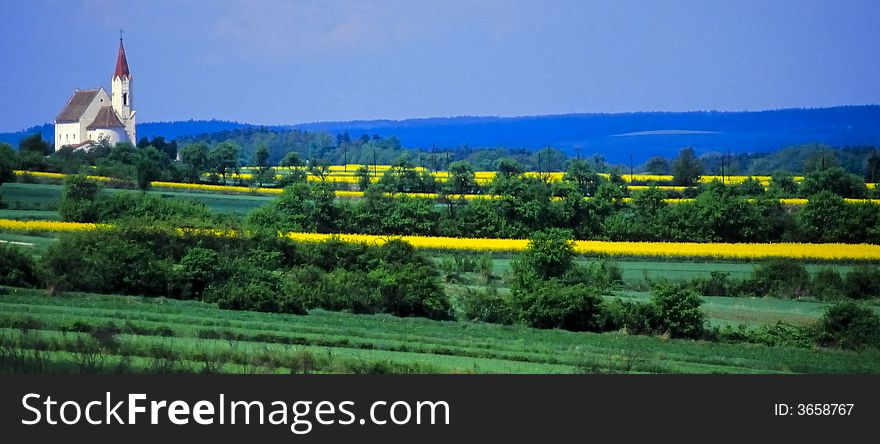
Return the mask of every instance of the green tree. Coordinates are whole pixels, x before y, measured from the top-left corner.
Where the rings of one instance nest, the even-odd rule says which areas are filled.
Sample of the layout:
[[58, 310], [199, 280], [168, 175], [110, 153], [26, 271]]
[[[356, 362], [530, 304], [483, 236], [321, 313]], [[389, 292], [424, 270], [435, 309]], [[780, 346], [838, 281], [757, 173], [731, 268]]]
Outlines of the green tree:
[[265, 183], [274, 181], [275, 176], [274, 171], [269, 165], [270, 152], [267, 144], [263, 143], [258, 145], [254, 155], [254, 161], [256, 168], [252, 177], [253, 182], [261, 186]]
[[302, 161], [298, 153], [293, 151], [289, 151], [291, 152], [286, 153], [282, 159], [280, 163], [281, 166], [290, 168], [293, 167], [297, 167], [302, 166]]
[[152, 181], [158, 180], [161, 176], [163, 170], [167, 169], [168, 158], [162, 152], [151, 146], [149, 146], [140, 150], [136, 156], [135, 167], [135, 178], [137, 186], [141, 191], [145, 191], [149, 189]]
[[209, 171], [211, 164], [210, 150], [205, 143], [185, 144], [180, 150], [180, 160], [187, 168], [187, 175], [189, 180], [196, 181], [200, 178], [202, 173]]
[[647, 161], [645, 166], [645, 170], [651, 174], [660, 175], [664, 175], [669, 174], [669, 163], [664, 157], [660, 156], [654, 156]]
[[209, 153], [209, 159], [213, 170], [219, 175], [223, 177], [225, 182], [226, 176], [229, 172], [238, 173], [239, 169], [239, 149], [236, 143], [231, 140], [227, 140], [216, 145]]
[[576, 184], [578, 191], [585, 196], [594, 196], [599, 186], [603, 182], [602, 178], [588, 162], [581, 160], [572, 160], [562, 180], [571, 181]]
[[84, 175], [80, 174], [66, 176], [64, 183], [64, 188], [59, 206], [59, 211], [63, 220], [75, 222], [97, 222], [99, 215], [98, 196], [99, 198], [100, 188], [97, 182], [88, 178]]
[[15, 177], [14, 174], [14, 170], [18, 163], [17, 155], [12, 146], [5, 143], [0, 142], [0, 184], [13, 181]]
[[36, 133], [20, 140], [19, 145], [19, 149], [22, 153], [26, 152], [38, 154], [42, 156], [47, 156], [51, 154], [53, 150], [51, 145], [42, 138], [42, 133]]
[[576, 254], [570, 231], [554, 228], [545, 230], [536, 232], [530, 239], [527, 249], [516, 258], [513, 265], [515, 272], [520, 275], [528, 275], [533, 274], [541, 280], [560, 277], [572, 268]]
[[448, 192], [452, 194], [467, 194], [472, 193], [477, 189], [476, 181], [473, 169], [470, 163], [462, 161], [452, 162], [449, 166], [449, 176], [447, 184]]
[[871, 309], [852, 302], [841, 302], [827, 309], [819, 323], [818, 332], [818, 344], [825, 346], [830, 346], [851, 349], [860, 349], [868, 347], [880, 347], [880, 317]]
[[693, 149], [689, 147], [681, 150], [678, 156], [673, 162], [671, 170], [673, 177], [673, 184], [677, 186], [692, 186], [698, 183], [702, 173], [702, 166], [700, 162], [696, 157]]
[[655, 308], [659, 330], [667, 333], [673, 338], [700, 338], [704, 333], [706, 317], [701, 309], [702, 297], [689, 287], [665, 282], [661, 282], [656, 285], [652, 292], [651, 303]]
[[810, 197], [808, 202], [796, 213], [796, 219], [804, 241], [811, 242], [846, 242], [853, 239], [853, 235], [859, 231], [854, 225], [858, 221], [855, 221], [850, 207], [842, 197], [829, 191], [822, 191]]
[[863, 198], [867, 190], [863, 181], [859, 176], [847, 173], [842, 167], [829, 167], [827, 168], [814, 170], [806, 175], [801, 186], [802, 195], [809, 196], [823, 191], [827, 191], [848, 198]]

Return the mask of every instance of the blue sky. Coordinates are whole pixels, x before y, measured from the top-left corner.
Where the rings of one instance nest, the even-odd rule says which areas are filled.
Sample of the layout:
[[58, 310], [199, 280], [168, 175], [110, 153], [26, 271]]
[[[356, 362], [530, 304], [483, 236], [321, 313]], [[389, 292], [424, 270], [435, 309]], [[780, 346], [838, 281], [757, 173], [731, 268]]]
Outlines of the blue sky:
[[134, 77], [134, 101], [139, 121], [217, 118], [267, 124], [337, 120], [469, 115], [530, 115], [555, 113], [666, 110], [750, 110], [880, 103], [880, 2], [873, 0], [810, 1], [620, 0], [596, 1], [352, 1], [222, 0], [212, 1], [10, 0], [0, 3], [4, 27], [0, 50], [3, 67], [0, 77], [0, 131], [10, 131], [53, 120], [74, 88], [108, 87], [115, 63], [119, 27], [123, 27], [129, 63]]

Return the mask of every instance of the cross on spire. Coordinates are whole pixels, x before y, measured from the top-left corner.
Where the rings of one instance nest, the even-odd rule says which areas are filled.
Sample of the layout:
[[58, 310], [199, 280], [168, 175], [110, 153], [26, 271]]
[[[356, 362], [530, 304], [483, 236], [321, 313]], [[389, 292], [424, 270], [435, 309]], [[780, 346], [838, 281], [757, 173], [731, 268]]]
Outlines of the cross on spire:
[[121, 26], [119, 30], [120, 40], [124, 39], [123, 38], [123, 29]]

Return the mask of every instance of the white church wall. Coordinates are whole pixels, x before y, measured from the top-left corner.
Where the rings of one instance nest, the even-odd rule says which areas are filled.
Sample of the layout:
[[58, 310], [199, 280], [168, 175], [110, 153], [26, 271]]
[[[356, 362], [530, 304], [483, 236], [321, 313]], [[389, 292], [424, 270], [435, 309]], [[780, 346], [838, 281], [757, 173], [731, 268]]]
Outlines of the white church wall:
[[79, 122], [74, 122], [70, 123], [59, 123], [55, 125], [55, 138], [54, 142], [56, 151], [60, 149], [65, 145], [72, 145], [81, 142], [81, 127]]
[[87, 136], [89, 140], [98, 141], [106, 138], [111, 145], [121, 142], [127, 141], [127, 136], [123, 128], [102, 128], [88, 131]]

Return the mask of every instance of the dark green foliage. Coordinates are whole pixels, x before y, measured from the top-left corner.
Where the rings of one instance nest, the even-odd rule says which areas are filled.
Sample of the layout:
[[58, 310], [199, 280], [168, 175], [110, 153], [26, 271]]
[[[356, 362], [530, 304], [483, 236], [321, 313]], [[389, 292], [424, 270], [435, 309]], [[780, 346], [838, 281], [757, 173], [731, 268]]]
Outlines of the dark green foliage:
[[723, 296], [727, 297], [736, 295], [736, 284], [730, 278], [730, 273], [712, 270], [709, 278], [698, 278], [694, 280], [694, 288], [701, 294], [707, 296]]
[[180, 296], [185, 299], [200, 299], [208, 285], [221, 279], [225, 271], [223, 265], [220, 254], [215, 250], [199, 247], [195, 247], [188, 251], [174, 268], [175, 279], [180, 292]]
[[705, 314], [701, 311], [702, 297], [691, 289], [683, 285], [662, 282], [657, 284], [652, 292], [651, 302], [656, 312], [657, 329], [675, 338], [699, 338], [703, 336], [706, 321]]
[[30, 287], [38, 285], [40, 281], [36, 265], [34, 259], [13, 246], [0, 243], [0, 285], [4, 285], [24, 287]]
[[59, 211], [64, 221], [81, 222], [94, 222], [98, 221], [100, 211], [97, 202], [100, 190], [100, 188], [97, 182], [88, 178], [84, 175], [70, 175], [65, 178], [64, 189], [59, 207]]
[[161, 224], [173, 227], [205, 227], [217, 228], [223, 225], [218, 222], [219, 218], [212, 213], [205, 204], [194, 200], [176, 199], [165, 198], [149, 194], [125, 193], [115, 193], [109, 196], [98, 199], [96, 203], [99, 212], [98, 221], [103, 222], [127, 222], [140, 225], [152, 225]]
[[513, 264], [514, 269], [518, 274], [523, 275], [534, 273], [537, 279], [546, 279], [563, 276], [571, 267], [574, 260], [575, 254], [570, 232], [558, 229], [551, 229], [535, 233], [531, 238], [527, 250], [516, 258]]
[[535, 285], [528, 291], [516, 291], [511, 299], [516, 316], [522, 323], [537, 328], [557, 328], [575, 331], [600, 331], [600, 316], [602, 299], [597, 290], [584, 284], [564, 285], [555, 280], [549, 280]]
[[413, 316], [426, 317], [432, 319], [451, 319], [451, 305], [449, 299], [443, 291], [433, 270], [427, 267], [413, 264], [397, 265], [386, 263], [369, 272], [369, 277], [376, 281], [377, 288], [383, 299], [384, 311], [399, 316]]
[[859, 266], [847, 273], [844, 285], [845, 295], [850, 298], [855, 299], [870, 299], [880, 297], [880, 269], [874, 266]]
[[697, 183], [702, 174], [702, 166], [696, 157], [692, 148], [685, 148], [680, 151], [679, 156], [672, 162], [671, 172], [673, 176], [673, 184], [679, 186], [691, 186]]
[[810, 295], [818, 299], [828, 301], [841, 299], [845, 294], [844, 281], [839, 272], [832, 268], [823, 268], [814, 275], [810, 288]]
[[842, 167], [832, 167], [820, 168], [807, 174], [801, 186], [801, 191], [804, 195], [809, 196], [825, 191], [844, 197], [853, 198], [859, 198], [864, 197], [866, 189], [864, 182], [859, 176], [847, 173]]
[[484, 290], [480, 290], [466, 289], [464, 295], [459, 298], [459, 302], [461, 309], [461, 319], [472, 321], [477, 321], [507, 325], [516, 322], [516, 317], [510, 300], [499, 292], [495, 287], [489, 287]]
[[783, 298], [800, 298], [808, 295], [810, 284], [810, 277], [804, 265], [789, 260], [773, 259], [756, 266], [751, 277], [744, 282], [742, 286], [744, 292], [756, 297], [773, 296]]
[[221, 283], [216, 283], [209, 286], [205, 292], [204, 300], [217, 303], [220, 308], [269, 312], [280, 312], [298, 314], [306, 314], [303, 302], [291, 292], [282, 272], [265, 267], [261, 261], [256, 261], [250, 258], [240, 258], [232, 261], [230, 265], [231, 272], [229, 278]]
[[13, 171], [18, 165], [18, 156], [11, 146], [5, 143], [0, 142], [0, 184], [13, 181], [15, 177]]
[[880, 347], [880, 317], [870, 309], [853, 302], [841, 302], [827, 309], [818, 326], [818, 341], [819, 345], [851, 349], [860, 349], [868, 347]]
[[53, 245], [41, 259], [50, 287], [62, 290], [76, 290], [92, 292], [138, 294], [154, 296], [164, 296], [169, 294], [169, 280], [172, 264], [167, 258], [161, 257], [161, 252], [155, 246], [122, 232], [110, 230], [99, 230], [92, 232], [64, 234], [57, 244]]
[[798, 211], [797, 217], [802, 235], [805, 240], [815, 242], [853, 241], [855, 235], [859, 230], [855, 225], [860, 222], [851, 217], [851, 206], [845, 203], [843, 198], [829, 191], [822, 191], [810, 197], [808, 203]]
[[645, 165], [645, 170], [649, 173], [657, 175], [664, 175], [669, 174], [669, 165], [668, 160], [660, 156], [654, 156], [647, 161]]

